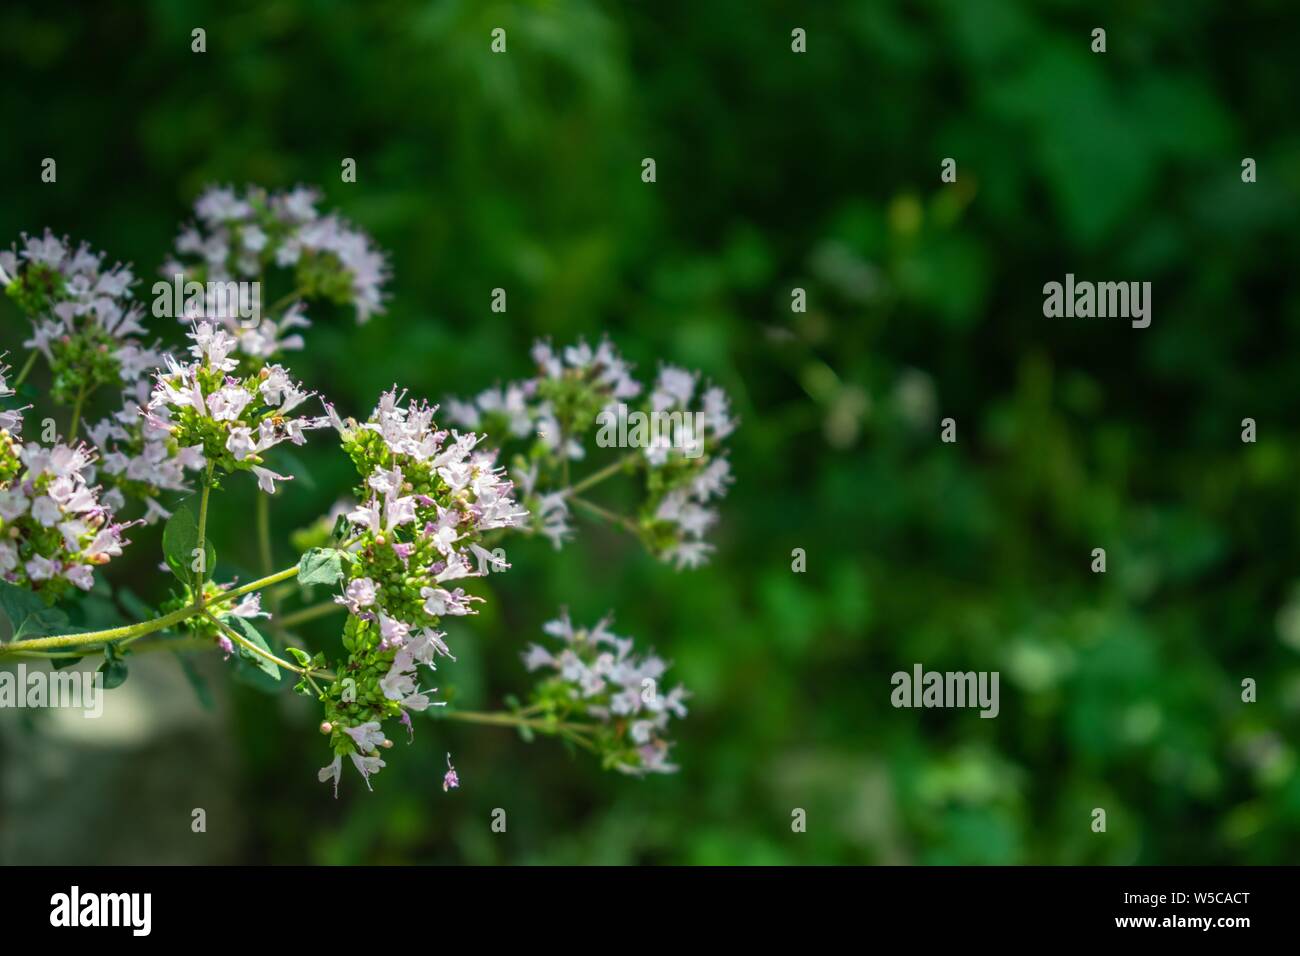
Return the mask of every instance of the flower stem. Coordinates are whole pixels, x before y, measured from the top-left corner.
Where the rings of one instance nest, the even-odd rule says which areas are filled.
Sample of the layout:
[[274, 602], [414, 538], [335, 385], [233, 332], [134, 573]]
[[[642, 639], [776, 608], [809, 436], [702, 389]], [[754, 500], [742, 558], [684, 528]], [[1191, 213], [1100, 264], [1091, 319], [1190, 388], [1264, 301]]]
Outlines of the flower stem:
[[548, 717], [528, 718], [515, 713], [501, 712], [481, 712], [454, 710], [440, 710], [437, 716], [442, 719], [456, 720], [464, 722], [500, 726], [525, 727], [547, 733], [583, 733], [590, 731], [590, 725], [585, 724], [561, 722]]
[[11, 387], [16, 390], [24, 381], [34, 366], [38, 353], [34, 348], [30, 353], [27, 359]]
[[332, 681], [336, 679], [336, 675], [329, 671], [304, 668], [284, 660], [266, 650], [255, 645], [219, 619], [209, 611], [205, 609], [203, 613], [229, 638], [250, 652], [267, 660], [289, 671], [308, 678], [312, 675], [318, 675], [328, 680]]
[[76, 439], [79, 426], [82, 407], [86, 394], [86, 388], [84, 383], [79, 389], [73, 406], [68, 438], [68, 444], [73, 443]]
[[345, 606], [332, 601], [327, 601], [298, 610], [279, 618], [273, 618], [273, 623], [283, 630], [314, 619], [325, 616], [336, 611], [344, 610]]
[[200, 569], [197, 573], [197, 582], [194, 591], [196, 603], [201, 607], [203, 603], [203, 586], [208, 570], [206, 566], [206, 528], [209, 498], [212, 483], [213, 463], [209, 461], [201, 492], [198, 525], [198, 554]]
[[121, 641], [126, 643], [149, 634], [168, 628], [202, 612], [207, 608], [295, 577], [299, 567], [295, 565], [275, 573], [213, 597], [202, 607], [191, 605], [150, 620], [130, 625], [90, 632], [33, 638], [0, 645], [0, 656], [19, 654], [29, 651], [52, 650]]
[[572, 497], [609, 478], [621, 471], [627, 464], [638, 457], [638, 452], [633, 452], [587, 476], [575, 484], [562, 490], [560, 494], [566, 497]]
[[585, 499], [575, 497], [571, 499], [574, 505], [578, 505], [609, 522], [626, 530], [633, 535], [640, 535], [640, 528], [630, 518], [613, 512]]
[[[256, 505], [256, 513], [259, 549], [260, 569], [263, 574], [271, 573], [273, 566], [273, 558], [270, 529], [270, 511], [269, 496], [259, 493], [255, 497]], [[278, 614], [280, 606], [280, 595], [274, 591], [268, 595], [273, 616]]]
[[293, 291], [283, 296], [275, 302], [267, 309], [263, 311], [262, 315], [273, 315], [289, 304], [304, 297], [304, 292], [300, 289], [295, 288]]

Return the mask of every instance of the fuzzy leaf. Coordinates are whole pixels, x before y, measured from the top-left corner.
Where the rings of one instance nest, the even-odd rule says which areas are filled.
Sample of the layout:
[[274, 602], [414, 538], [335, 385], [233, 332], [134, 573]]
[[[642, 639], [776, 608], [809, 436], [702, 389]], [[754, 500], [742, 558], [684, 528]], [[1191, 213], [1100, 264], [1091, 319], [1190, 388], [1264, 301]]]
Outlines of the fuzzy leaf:
[[[246, 640], [270, 654], [271, 650], [265, 639], [247, 619], [236, 617], [232, 615], [225, 620], [231, 627], [240, 631]], [[253, 653], [241, 645], [237, 645], [237, 650], [242, 658], [274, 680], [280, 681], [280, 669], [275, 663], [260, 655]]]
[[210, 711], [214, 708], [214, 701], [210, 690], [205, 680], [192, 663], [181, 654], [175, 654], [174, 656], [203, 708]]
[[304, 554], [300, 560], [298, 579], [300, 584], [308, 586], [313, 585], [334, 586], [344, 575], [343, 562], [347, 556], [344, 552], [336, 549], [314, 548]]
[[0, 581], [0, 610], [9, 621], [12, 629], [12, 640], [49, 635], [67, 629], [68, 621], [66, 614], [57, 609], [46, 606], [43, 600], [33, 592], [4, 581]]
[[104, 689], [113, 689], [124, 683], [128, 675], [128, 669], [126, 663], [118, 653], [113, 643], [104, 644], [104, 653], [105, 659], [99, 669], [99, 673], [103, 674], [103, 683]]
[[[165, 561], [182, 584], [192, 585], [196, 574], [192, 569], [199, 538], [194, 498], [180, 502], [163, 529], [162, 541]], [[209, 573], [214, 569], [216, 558], [215, 550], [209, 537], [204, 544], [205, 567]]]

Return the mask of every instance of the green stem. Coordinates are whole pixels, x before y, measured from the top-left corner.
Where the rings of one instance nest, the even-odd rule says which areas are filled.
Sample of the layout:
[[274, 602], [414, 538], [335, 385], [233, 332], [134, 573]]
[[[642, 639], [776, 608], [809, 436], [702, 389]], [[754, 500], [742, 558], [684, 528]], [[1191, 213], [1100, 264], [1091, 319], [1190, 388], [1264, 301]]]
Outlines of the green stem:
[[273, 618], [273, 623], [282, 629], [287, 629], [295, 626], [335, 612], [345, 610], [345, 606], [333, 601], [326, 601], [294, 612], [279, 618]]
[[272, 558], [270, 536], [269, 505], [269, 496], [259, 493], [255, 499], [257, 503], [256, 507], [259, 545], [259, 556], [261, 561], [263, 574], [269, 573], [272, 566]]
[[561, 425], [558, 448], [561, 457], [562, 467], [562, 481], [565, 486], [569, 486], [570, 476], [570, 460], [567, 451], [567, 433], [565, 428]]
[[76, 439], [80, 421], [82, 406], [87, 393], [84, 384], [79, 389], [73, 407], [71, 420], [69, 428], [68, 443], [72, 444]]
[[624, 468], [626, 464], [638, 457], [639, 452], [633, 452], [589, 475], [574, 485], [563, 490], [561, 494], [566, 497], [572, 497], [582, 492], [616, 474]]
[[24, 382], [34, 365], [38, 354], [38, 350], [32, 350], [17, 377], [11, 386], [15, 391]]
[[[270, 513], [269, 496], [259, 492], [256, 496], [256, 518], [259, 548], [259, 556], [262, 574], [271, 574], [273, 558], [270, 529]], [[278, 616], [280, 605], [280, 597], [278, 593], [273, 592], [268, 595], [272, 616]]]
[[[198, 545], [197, 550], [200, 563], [200, 569], [197, 573], [197, 583], [194, 591], [196, 603], [201, 607], [203, 603], [203, 586], [208, 570], [206, 566], [206, 530], [208, 507], [214, 464], [209, 461], [201, 492], [198, 525]], [[264, 573], [270, 570], [264, 568]]]
[[[202, 638], [174, 638], [149, 642], [133, 649], [133, 654], [149, 653], [164, 650], [172, 652], [211, 650], [215, 647], [210, 640]], [[56, 651], [52, 652], [32, 651], [18, 651], [6, 656], [18, 658], [47, 660], [78, 659], [87, 656], [85, 651]], [[131, 641], [122, 641], [118, 647], [124, 646]]]
[[591, 732], [593, 726], [586, 724], [559, 722], [552, 717], [542, 718], [525, 718], [522, 714], [440, 710], [438, 716], [442, 718], [478, 724], [497, 726], [526, 727], [544, 733], [559, 736], [593, 753], [598, 752], [595, 743], [582, 734]]
[[275, 314], [282, 308], [305, 296], [301, 289], [295, 289], [290, 293], [283, 296], [270, 306], [269, 308], [262, 310], [262, 315], [266, 316]]
[[0, 656], [19, 654], [29, 651], [49, 650], [121, 641], [128, 642], [182, 622], [212, 606], [219, 605], [248, 593], [291, 579], [298, 574], [299, 566], [295, 565], [275, 573], [213, 597], [202, 607], [191, 605], [150, 620], [120, 627], [82, 633], [33, 638], [0, 645]]
[[630, 519], [625, 516], [617, 514], [594, 503], [585, 499], [574, 497], [572, 503], [582, 507], [607, 521], [620, 527], [634, 535], [640, 535], [640, 528]]
[[252, 643], [205, 609], [204, 614], [229, 638], [250, 652], [267, 660], [289, 671], [308, 678], [312, 675], [317, 675], [331, 681], [335, 680], [337, 675], [325, 670], [310, 670], [284, 660]]
[[515, 713], [499, 712], [481, 712], [454, 710], [440, 710], [437, 715], [440, 718], [487, 725], [525, 727], [547, 733], [582, 733], [590, 731], [591, 725], [557, 721], [551, 718], [528, 718]]
[[32, 651], [19, 651], [8, 655], [13, 657], [43, 659], [49, 660], [66, 659], [78, 659], [84, 656], [82, 653], [74, 651], [48, 652]]

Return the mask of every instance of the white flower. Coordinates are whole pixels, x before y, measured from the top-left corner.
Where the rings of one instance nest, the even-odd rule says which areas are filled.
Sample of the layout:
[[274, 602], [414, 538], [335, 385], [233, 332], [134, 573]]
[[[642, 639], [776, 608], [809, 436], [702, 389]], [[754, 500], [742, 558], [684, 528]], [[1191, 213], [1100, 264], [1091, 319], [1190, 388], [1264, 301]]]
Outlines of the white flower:
[[369, 778], [380, 771], [385, 765], [384, 761], [378, 756], [363, 756], [354, 752], [350, 757], [355, 767], [361, 774], [367, 785], [368, 789], [373, 789], [370, 784]]
[[251, 470], [256, 477], [260, 489], [268, 494], [274, 494], [276, 490], [274, 482], [292, 480], [292, 476], [281, 475], [261, 466], [253, 466]]
[[632, 653], [632, 640], [615, 635], [610, 629], [611, 619], [607, 617], [590, 629], [575, 628], [564, 610], [559, 618], [544, 625], [544, 632], [562, 642], [563, 648], [556, 656], [534, 644], [524, 653], [524, 665], [531, 671], [549, 671], [551, 680], [557, 678], [568, 685], [568, 697], [575, 710], [565, 719], [606, 723], [615, 718], [637, 718], [629, 722], [628, 733], [635, 748], [631, 755], [619, 750], [613, 754], [616, 768], [628, 773], [670, 772], [675, 769], [665, 759], [670, 745], [664, 736], [672, 717], [685, 717], [687, 692], [680, 685], [666, 695], [656, 690], [668, 665], [653, 653], [640, 658]]
[[375, 751], [385, 743], [386, 738], [378, 721], [370, 721], [353, 727], [349, 727], [344, 729], [354, 742], [361, 753], [368, 754]]
[[249, 619], [260, 617], [270, 617], [269, 613], [262, 610], [261, 605], [262, 594], [258, 593], [252, 593], [246, 596], [229, 610], [229, 614], [240, 618]]
[[26, 565], [26, 570], [30, 580], [39, 582], [47, 580], [55, 576], [59, 569], [59, 565], [50, 559], [38, 554], [29, 560]]
[[352, 579], [347, 585], [343, 596], [334, 598], [336, 602], [344, 605], [354, 614], [359, 614], [361, 610], [374, 604], [376, 597], [376, 586], [374, 581], [366, 577]]
[[338, 787], [340, 780], [342, 767], [341, 760], [341, 756], [336, 756], [332, 762], [318, 771], [318, 779], [321, 783], [332, 779], [334, 786], [334, 793], [336, 799], [338, 795]]

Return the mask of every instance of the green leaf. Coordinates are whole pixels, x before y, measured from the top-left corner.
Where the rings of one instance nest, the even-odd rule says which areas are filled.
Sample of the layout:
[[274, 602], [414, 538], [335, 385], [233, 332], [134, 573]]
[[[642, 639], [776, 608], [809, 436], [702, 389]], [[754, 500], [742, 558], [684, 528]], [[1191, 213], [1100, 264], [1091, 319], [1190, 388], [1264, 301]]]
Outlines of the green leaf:
[[[246, 640], [270, 654], [271, 650], [265, 639], [248, 620], [231, 615], [225, 619], [225, 623], [242, 633]], [[240, 657], [276, 681], [280, 681], [280, 669], [275, 663], [260, 655], [254, 653], [241, 645], [237, 645]]]
[[188, 682], [194, 691], [202, 707], [210, 712], [214, 707], [214, 701], [207, 683], [199, 673], [191, 661], [182, 654], [178, 653], [174, 655]]
[[[198, 524], [195, 499], [191, 497], [179, 503], [163, 530], [162, 540], [164, 555], [167, 564], [182, 583], [192, 586], [196, 572], [192, 568], [199, 543]], [[209, 573], [214, 569], [216, 560], [215, 550], [209, 537], [204, 543], [205, 567]]]
[[279, 694], [285, 686], [284, 682], [270, 676], [258, 666], [243, 656], [236, 655], [233, 661], [235, 682], [252, 688], [262, 693], [270, 695]]
[[118, 590], [116, 597], [120, 607], [137, 621], [145, 621], [158, 616], [159, 612], [141, 599], [130, 589], [123, 587]]
[[334, 586], [343, 576], [343, 562], [348, 555], [338, 549], [313, 548], [304, 554], [299, 563], [298, 581], [305, 586], [315, 585]]
[[59, 633], [68, 628], [68, 617], [60, 610], [47, 606], [41, 598], [34, 592], [0, 580], [0, 610], [8, 620], [12, 629], [11, 641], [29, 637], [36, 637]]
[[91, 592], [76, 592], [66, 600], [70, 620], [75, 621], [75, 625], [69, 628], [70, 632], [108, 629], [130, 623], [124, 617], [117, 604], [110, 599]]
[[98, 672], [104, 675], [104, 689], [113, 689], [124, 683], [128, 675], [128, 668], [122, 657], [118, 653], [114, 643], [104, 644], [104, 653], [105, 659]]
[[285, 649], [302, 667], [307, 667], [311, 664], [312, 660], [310, 655], [302, 649], [294, 646], [289, 646]]

